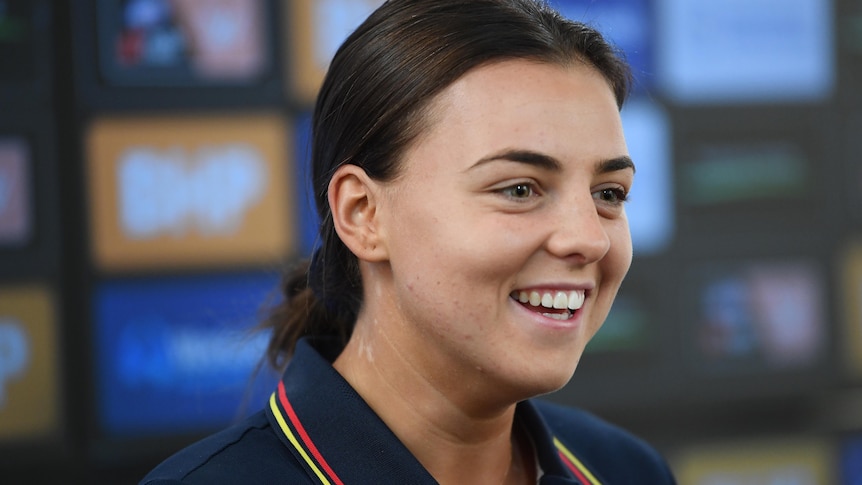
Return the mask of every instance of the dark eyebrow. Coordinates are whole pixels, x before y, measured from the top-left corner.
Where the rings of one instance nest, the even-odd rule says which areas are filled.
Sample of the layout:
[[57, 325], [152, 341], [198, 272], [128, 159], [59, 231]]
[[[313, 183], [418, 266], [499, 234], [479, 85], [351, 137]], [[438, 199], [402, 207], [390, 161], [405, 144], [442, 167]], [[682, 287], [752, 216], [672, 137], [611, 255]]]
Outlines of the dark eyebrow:
[[[526, 150], [508, 149], [481, 159], [471, 166], [468, 170], [488, 162], [500, 160], [504, 160], [527, 164], [546, 170], [554, 172], [558, 172], [562, 171], [562, 164], [554, 157], [537, 152]], [[595, 172], [601, 174], [628, 169], [630, 169], [635, 173], [635, 166], [631, 158], [627, 156], [622, 156], [598, 162]]]
[[596, 168], [596, 173], [600, 174], [629, 169], [634, 173], [636, 170], [634, 163], [630, 157], [626, 156], [622, 156], [616, 158], [605, 160], [599, 163]]
[[503, 160], [511, 161], [525, 164], [553, 172], [558, 172], [562, 170], [562, 164], [556, 159], [548, 155], [532, 151], [526, 150], [508, 149], [483, 158], [472, 165], [468, 170], [492, 161]]

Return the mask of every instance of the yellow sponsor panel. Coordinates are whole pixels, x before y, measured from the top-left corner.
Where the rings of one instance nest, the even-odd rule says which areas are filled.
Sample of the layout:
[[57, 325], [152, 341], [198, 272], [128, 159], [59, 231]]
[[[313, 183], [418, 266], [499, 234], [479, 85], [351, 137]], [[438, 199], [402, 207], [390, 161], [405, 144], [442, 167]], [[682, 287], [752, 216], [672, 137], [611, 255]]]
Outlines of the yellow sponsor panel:
[[817, 441], [803, 441], [798, 439], [757, 441], [744, 441], [701, 446], [684, 451], [677, 456], [672, 465], [680, 485], [706, 485], [721, 484], [770, 485], [779, 483], [796, 484], [827, 485], [835, 483], [832, 468], [834, 450], [828, 444]]
[[294, 249], [294, 209], [291, 205], [294, 184], [289, 129], [284, 119], [277, 115], [225, 115], [221, 116], [126, 118], [100, 119], [91, 125], [87, 138], [92, 247], [95, 262], [104, 270], [220, 266], [278, 262]]
[[845, 344], [845, 352], [847, 365], [857, 374], [862, 375], [862, 244], [858, 244], [846, 250], [844, 260], [839, 264], [843, 271], [843, 281], [846, 328], [845, 327], [846, 338], [842, 339]]
[[49, 435], [58, 430], [60, 420], [61, 396], [58, 373], [59, 365], [58, 338], [52, 300], [47, 290], [37, 286], [0, 286], [0, 441], [35, 439]]

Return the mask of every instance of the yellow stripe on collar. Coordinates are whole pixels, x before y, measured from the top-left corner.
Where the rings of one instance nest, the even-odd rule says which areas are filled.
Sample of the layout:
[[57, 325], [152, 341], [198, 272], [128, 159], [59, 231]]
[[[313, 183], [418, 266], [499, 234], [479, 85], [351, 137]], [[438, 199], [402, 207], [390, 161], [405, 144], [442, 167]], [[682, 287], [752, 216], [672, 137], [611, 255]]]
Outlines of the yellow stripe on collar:
[[584, 485], [601, 485], [601, 482], [595, 478], [595, 477], [583, 463], [564, 445], [555, 436], [553, 439], [554, 444], [560, 453], [564, 455], [566, 459], [570, 461], [583, 475], [590, 483]]
[[323, 485], [331, 485], [330, 482], [307, 453], [301, 445], [287, 424], [280, 410], [277, 405], [275, 393], [272, 393], [270, 400], [270, 407], [281, 429], [290, 442], [300, 454]]

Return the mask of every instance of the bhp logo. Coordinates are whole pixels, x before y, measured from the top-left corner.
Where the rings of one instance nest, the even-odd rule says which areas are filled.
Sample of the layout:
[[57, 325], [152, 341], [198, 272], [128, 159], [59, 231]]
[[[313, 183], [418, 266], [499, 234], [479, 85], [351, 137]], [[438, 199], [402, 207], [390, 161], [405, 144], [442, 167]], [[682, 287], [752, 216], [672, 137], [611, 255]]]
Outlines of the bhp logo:
[[98, 119], [90, 128], [87, 140], [93, 260], [104, 270], [161, 270], [173, 268], [246, 266], [250, 264], [271, 264], [291, 255], [294, 247], [294, 200], [287, 195], [295, 194], [291, 156], [294, 151], [286, 146], [292, 137], [285, 120], [279, 115], [231, 115], [224, 116]]
[[167, 234], [180, 237], [189, 232], [196, 231], [204, 235], [226, 235], [238, 232], [245, 215], [251, 207], [260, 202], [267, 185], [266, 168], [259, 152], [252, 146], [241, 144], [205, 146], [193, 151], [177, 148], [162, 150], [145, 147], [134, 147], [125, 152], [118, 162], [117, 176], [119, 203], [119, 216], [123, 232], [131, 238], [142, 239]]

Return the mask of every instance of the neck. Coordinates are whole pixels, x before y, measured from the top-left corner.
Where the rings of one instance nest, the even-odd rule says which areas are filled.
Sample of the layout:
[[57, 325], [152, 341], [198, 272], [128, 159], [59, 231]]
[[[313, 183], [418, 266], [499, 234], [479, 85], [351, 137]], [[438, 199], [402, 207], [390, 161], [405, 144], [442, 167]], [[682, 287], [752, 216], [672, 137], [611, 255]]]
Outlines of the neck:
[[360, 317], [348, 344], [333, 366], [348, 381], [434, 478], [441, 484], [456, 483], [535, 483], [534, 459], [525, 452], [523, 433], [513, 433], [515, 404], [486, 406], [477, 406], [475, 401], [466, 397], [461, 389], [470, 385], [457, 386], [458, 378], [452, 379], [426, 371], [431, 367], [415, 361], [415, 353], [393, 343], [390, 330], [385, 330], [376, 322], [368, 322]]

